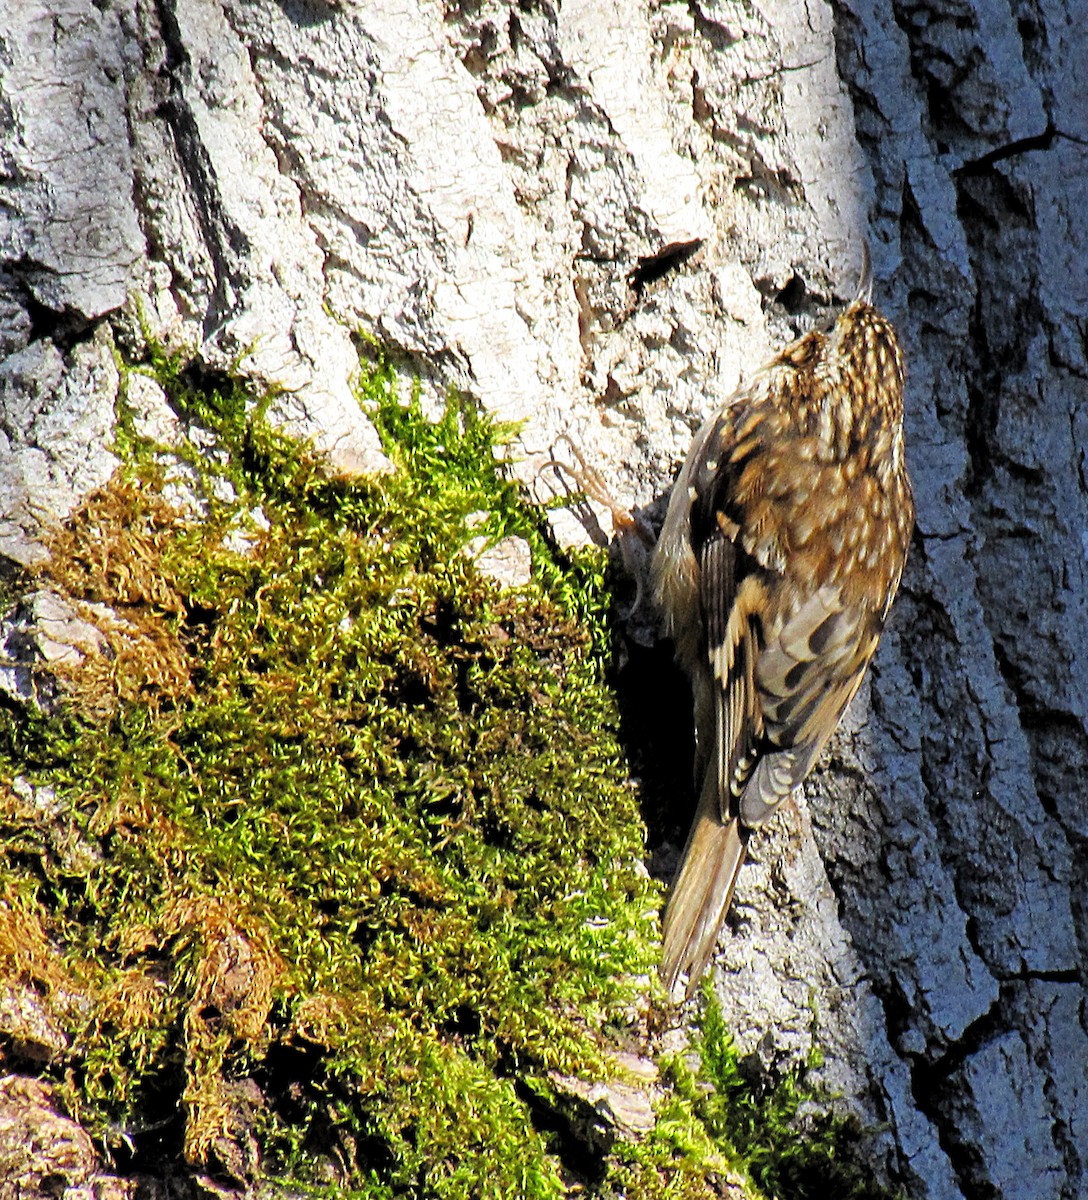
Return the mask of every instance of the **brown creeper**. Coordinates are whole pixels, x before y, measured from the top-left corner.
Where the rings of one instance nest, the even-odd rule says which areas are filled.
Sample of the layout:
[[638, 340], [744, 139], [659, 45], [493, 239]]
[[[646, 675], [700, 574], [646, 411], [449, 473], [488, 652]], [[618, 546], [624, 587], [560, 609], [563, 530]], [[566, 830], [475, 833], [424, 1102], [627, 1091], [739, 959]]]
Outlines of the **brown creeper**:
[[653, 563], [655, 594], [694, 692], [698, 808], [664, 919], [662, 977], [671, 993], [684, 974], [690, 991], [708, 963], [732, 896], [748, 840], [810, 771], [865, 675], [902, 575], [915, 515], [902, 433], [903, 361], [894, 327], [863, 299], [845, 309], [829, 332], [812, 331], [783, 350], [699, 429], [674, 488]]

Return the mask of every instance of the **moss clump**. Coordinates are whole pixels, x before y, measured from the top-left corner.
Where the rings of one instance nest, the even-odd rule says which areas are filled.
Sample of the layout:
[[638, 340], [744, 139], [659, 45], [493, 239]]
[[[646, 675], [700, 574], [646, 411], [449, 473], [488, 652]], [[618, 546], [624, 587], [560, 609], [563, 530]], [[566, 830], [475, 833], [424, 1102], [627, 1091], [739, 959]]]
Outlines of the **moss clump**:
[[[62, 976], [78, 975], [91, 1002], [60, 1015], [72, 1049], [55, 1072], [75, 1113], [134, 1172], [164, 1156], [228, 1180], [332, 1187], [336, 1195], [560, 1196], [564, 1166], [534, 1126], [523, 1082], [547, 1091], [549, 1069], [597, 1077], [609, 1073], [605, 1025], [622, 1026], [653, 963], [657, 889], [643, 870], [642, 824], [616, 736], [617, 715], [602, 673], [607, 606], [598, 557], [558, 557], [495, 461], [496, 431], [468, 406], [452, 402], [437, 424], [425, 421], [417, 397], [404, 404], [390, 370], [367, 372], [362, 396], [398, 469], [382, 479], [334, 479], [317, 457], [269, 429], [244, 391], [228, 380], [197, 380], [163, 359], [155, 368], [183, 422], [214, 435], [219, 461], [200, 451], [205, 435], [166, 451], [139, 443], [126, 424], [130, 465], [56, 534], [44, 583], [90, 613], [105, 604], [110, 651], [66, 672], [67, 708], [53, 719], [5, 718], [4, 772], [51, 796], [86, 853], [61, 863], [32, 803], [5, 824], [11, 911], [57, 952], [49, 969], [9, 955], [4, 970], [49, 991]], [[479, 576], [460, 548], [477, 535], [523, 535], [534, 550], [535, 582], [513, 594]], [[167, 479], [180, 464], [196, 482], [201, 513], [181, 514], [162, 497]]]
[[809, 1077], [821, 1062], [815, 1050], [807, 1063], [792, 1067], [776, 1077], [745, 1070], [709, 983], [703, 988], [704, 1008], [698, 1042], [700, 1069], [694, 1077], [679, 1063], [673, 1065], [680, 1091], [687, 1096], [714, 1143], [769, 1197], [792, 1200], [905, 1200], [902, 1194], [883, 1185], [861, 1164], [860, 1146], [865, 1134], [851, 1119], [833, 1113], [831, 1096]]

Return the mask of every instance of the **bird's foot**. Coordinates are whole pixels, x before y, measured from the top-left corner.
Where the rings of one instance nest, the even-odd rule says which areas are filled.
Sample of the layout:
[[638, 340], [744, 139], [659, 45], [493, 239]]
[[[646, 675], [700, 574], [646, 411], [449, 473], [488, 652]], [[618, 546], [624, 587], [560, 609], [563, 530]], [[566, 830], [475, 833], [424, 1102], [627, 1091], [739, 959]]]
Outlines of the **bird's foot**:
[[636, 595], [628, 617], [641, 607], [647, 570], [647, 557], [656, 544], [656, 536], [646, 520], [618, 503], [611, 494], [600, 472], [588, 462], [574, 442], [564, 434], [559, 440], [574, 462], [553, 458], [543, 464], [541, 470], [551, 468], [562, 478], [567, 489], [567, 505], [574, 514], [595, 544], [604, 547], [610, 543], [587, 499], [608, 510], [626, 573], [635, 581]]

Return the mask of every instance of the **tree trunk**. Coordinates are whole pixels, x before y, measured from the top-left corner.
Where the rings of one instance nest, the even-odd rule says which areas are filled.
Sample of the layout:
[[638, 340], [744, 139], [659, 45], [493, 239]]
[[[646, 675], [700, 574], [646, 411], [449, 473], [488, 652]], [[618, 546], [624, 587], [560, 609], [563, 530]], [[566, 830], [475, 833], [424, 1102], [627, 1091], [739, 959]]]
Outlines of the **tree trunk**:
[[[616, 500], [656, 516], [695, 427], [774, 349], [854, 295], [866, 241], [875, 266], [875, 301], [899, 326], [908, 357], [907, 436], [919, 521], [902, 590], [870, 678], [803, 797], [754, 843], [719, 957], [716, 987], [741, 1047], [769, 1061], [822, 1046], [825, 1074], [864, 1121], [885, 1126], [882, 1166], [918, 1200], [994, 1197], [1070, 1200], [1088, 1190], [1086, 783], [1088, 480], [1088, 251], [1083, 219], [1088, 161], [1088, 11], [1079, 0], [738, 0], [630, 4], [623, 0], [326, 0], [0, 0], [0, 252], [0, 555], [23, 565], [41, 557], [36, 535], [109, 477], [117, 377], [110, 338], [132, 336], [134, 311], [157, 338], [277, 391], [277, 418], [318, 442], [342, 471], [381, 468], [384, 457], [352, 394], [356, 331], [372, 335], [438, 396], [452, 385], [520, 428], [518, 473], [541, 499], [551, 488], [543, 463], [575, 446], [600, 472]], [[668, 824], [681, 838], [691, 792], [683, 764]], [[569, 512], [555, 513], [560, 538], [586, 536]]]

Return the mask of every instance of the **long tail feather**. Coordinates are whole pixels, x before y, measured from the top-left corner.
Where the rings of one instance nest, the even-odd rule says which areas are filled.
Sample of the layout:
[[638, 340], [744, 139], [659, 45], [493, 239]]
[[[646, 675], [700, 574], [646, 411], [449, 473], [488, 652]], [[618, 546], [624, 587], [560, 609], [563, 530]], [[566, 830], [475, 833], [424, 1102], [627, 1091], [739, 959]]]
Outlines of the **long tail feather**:
[[682, 975], [687, 977], [685, 994], [690, 995], [703, 972], [714, 950], [720, 928], [730, 905], [738, 873], [743, 862], [748, 835], [735, 818], [722, 822], [714, 772], [707, 771], [699, 806], [688, 840], [681, 869], [670, 898], [663, 921], [663, 953], [660, 974], [671, 997]]

